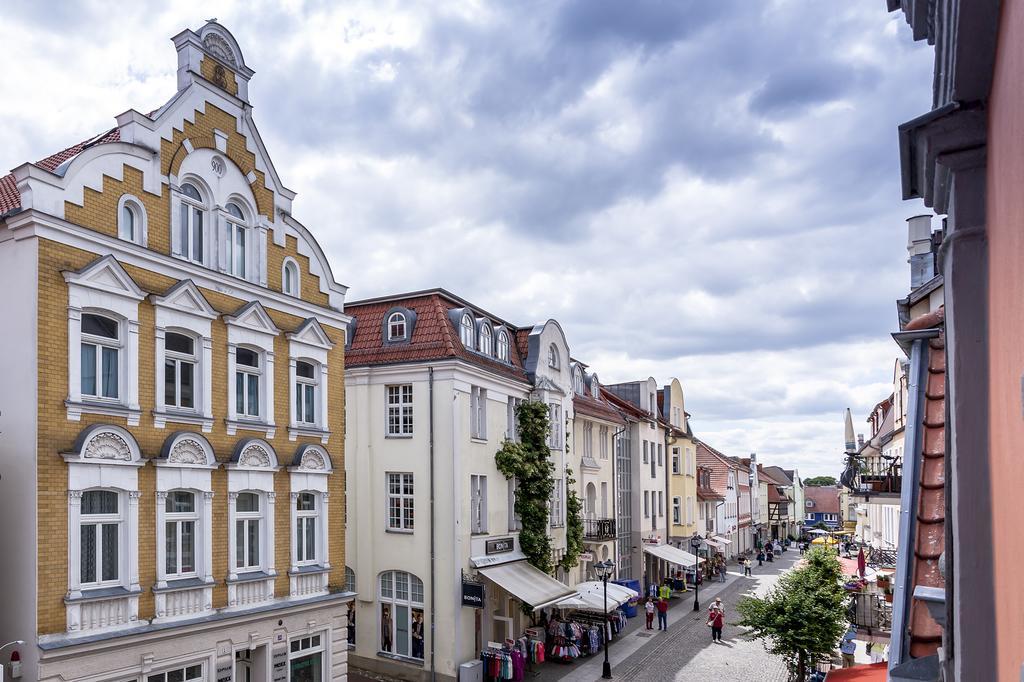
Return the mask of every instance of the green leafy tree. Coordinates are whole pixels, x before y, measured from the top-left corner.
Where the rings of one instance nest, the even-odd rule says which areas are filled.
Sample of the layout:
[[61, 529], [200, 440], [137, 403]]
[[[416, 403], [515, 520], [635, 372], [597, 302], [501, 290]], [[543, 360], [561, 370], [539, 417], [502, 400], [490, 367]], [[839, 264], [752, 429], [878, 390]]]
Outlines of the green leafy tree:
[[792, 678], [800, 682], [805, 682], [808, 672], [815, 663], [831, 656], [847, 628], [846, 617], [846, 596], [841, 584], [842, 570], [834, 554], [820, 549], [814, 549], [806, 554], [806, 564], [782, 575], [774, 588], [765, 597], [744, 597], [737, 606], [742, 618], [739, 624], [752, 630], [752, 634], [765, 639], [765, 647], [769, 652], [784, 658]]
[[831, 476], [818, 476], [804, 479], [803, 484], [806, 487], [833, 486], [837, 486], [837, 479]]
[[554, 466], [550, 460], [548, 441], [550, 430], [547, 405], [537, 401], [524, 401], [517, 406], [516, 413], [519, 442], [506, 440], [495, 456], [497, 468], [508, 479], [515, 479], [517, 483], [515, 510], [520, 519], [521, 525], [519, 536], [520, 546], [529, 563], [545, 573], [551, 573], [553, 568], [550, 537], [547, 532], [549, 513], [548, 504], [554, 489]]
[[583, 550], [584, 527], [582, 515], [582, 502], [576, 492], [572, 469], [566, 466], [565, 473], [565, 488], [566, 510], [567, 515], [566, 528], [567, 548], [560, 565], [565, 569], [569, 569], [579, 564], [579, 557]]

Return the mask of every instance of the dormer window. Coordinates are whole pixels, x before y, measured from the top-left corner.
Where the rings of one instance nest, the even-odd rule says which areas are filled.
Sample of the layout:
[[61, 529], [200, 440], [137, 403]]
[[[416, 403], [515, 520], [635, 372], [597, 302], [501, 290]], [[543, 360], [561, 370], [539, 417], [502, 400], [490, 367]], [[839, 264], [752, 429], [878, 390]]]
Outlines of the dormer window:
[[228, 273], [244, 279], [246, 275], [246, 246], [247, 234], [246, 223], [243, 212], [236, 202], [231, 202], [226, 205], [227, 221], [225, 233], [225, 253]]
[[474, 325], [472, 317], [468, 314], [463, 314], [460, 324], [460, 339], [464, 347], [468, 349], [474, 349]]
[[578, 367], [574, 373], [573, 382], [574, 392], [578, 395], [584, 395], [584, 378], [583, 373]]
[[508, 333], [502, 330], [498, 333], [496, 347], [496, 355], [499, 360], [506, 363], [510, 362], [510, 345]]
[[204, 263], [204, 243], [203, 245], [205, 202], [197, 187], [191, 183], [186, 182], [181, 187], [181, 202], [179, 232], [180, 236], [180, 251], [187, 259], [199, 263]]
[[550, 344], [548, 352], [548, 367], [556, 370], [560, 368], [560, 362], [558, 350], [554, 344]]
[[489, 324], [483, 323], [480, 328], [478, 350], [482, 353], [489, 356], [492, 354], [493, 342], [493, 334]]
[[390, 315], [387, 322], [388, 336], [389, 341], [401, 340], [405, 339], [406, 335], [407, 322], [404, 314], [400, 312], [395, 312]]

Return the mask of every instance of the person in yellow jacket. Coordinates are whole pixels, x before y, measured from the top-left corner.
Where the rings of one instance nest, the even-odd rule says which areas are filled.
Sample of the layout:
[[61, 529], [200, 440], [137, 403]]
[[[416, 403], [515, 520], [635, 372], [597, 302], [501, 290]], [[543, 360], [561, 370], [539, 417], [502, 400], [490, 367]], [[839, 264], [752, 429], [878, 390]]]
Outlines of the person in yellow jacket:
[[661, 586], [659, 590], [659, 595], [660, 599], [667, 601], [671, 595], [671, 588], [666, 580]]

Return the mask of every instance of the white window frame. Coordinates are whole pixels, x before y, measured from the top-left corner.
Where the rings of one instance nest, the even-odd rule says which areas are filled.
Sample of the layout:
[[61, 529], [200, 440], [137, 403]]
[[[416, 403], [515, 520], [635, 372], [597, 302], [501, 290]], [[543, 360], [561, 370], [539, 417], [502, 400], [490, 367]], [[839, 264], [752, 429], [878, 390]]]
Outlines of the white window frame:
[[[175, 253], [183, 259], [205, 266], [208, 261], [207, 255], [209, 248], [211, 193], [206, 184], [193, 177], [186, 177], [180, 184], [178, 189], [174, 190], [177, 198], [177, 211], [173, 218], [174, 241], [177, 246]], [[186, 185], [192, 186], [200, 196], [199, 200], [189, 196], [184, 189]], [[197, 249], [196, 240], [198, 233], [200, 243]]]
[[547, 366], [551, 369], [560, 370], [560, 355], [558, 349], [554, 343], [549, 345], [547, 362]]
[[555, 478], [550, 503], [549, 527], [564, 527], [564, 522], [563, 500], [564, 498], [564, 479], [560, 478]]
[[[164, 515], [163, 520], [164, 534], [163, 552], [164, 574], [166, 579], [172, 580], [196, 577], [199, 573], [200, 555], [202, 551], [200, 535], [202, 528], [200, 492], [185, 488], [179, 488], [164, 492], [161, 500], [158, 496], [158, 503], [164, 504]], [[182, 536], [182, 524], [192, 523], [192, 570], [182, 570]], [[172, 512], [167, 509], [167, 505], [172, 496], [177, 493], [184, 493], [192, 497], [192, 512]], [[167, 548], [170, 537], [167, 532], [174, 527], [175, 549], [175, 570], [169, 570]]]
[[507, 428], [505, 437], [514, 442], [519, 442], [518, 423], [516, 412], [517, 408], [524, 400], [510, 395], [507, 402]]
[[[377, 616], [375, 620], [377, 624], [377, 643], [378, 651], [387, 655], [395, 655], [416, 660], [424, 660], [412, 657], [412, 635], [413, 611], [418, 610], [422, 615], [425, 609], [423, 596], [424, 590], [422, 581], [414, 574], [403, 571], [386, 571], [379, 574], [377, 582]], [[398, 608], [408, 609], [408, 639], [405, 643], [407, 654], [399, 653], [397, 638], [397, 623], [396, 612]], [[382, 613], [385, 606], [390, 607], [390, 636], [391, 649], [385, 649], [381, 637], [384, 627]], [[405, 574], [406, 598], [400, 597], [398, 589], [398, 574]], [[424, 644], [426, 649], [428, 630], [424, 627]], [[418, 584], [419, 600], [413, 599], [417, 592], [414, 588]]]
[[[235, 550], [232, 556], [231, 568], [241, 574], [261, 571], [265, 565], [264, 556], [267, 552], [266, 543], [263, 539], [268, 521], [265, 517], [267, 508], [267, 502], [264, 498], [264, 494], [257, 490], [244, 490], [235, 493], [233, 498]], [[252, 496], [256, 501], [257, 510], [240, 510], [238, 500], [243, 496]], [[252, 524], [256, 525], [256, 540], [255, 563], [252, 563], [251, 558], [253, 554], [249, 539], [250, 535], [249, 528]], [[238, 528], [240, 522], [245, 530], [239, 537]], [[239, 553], [240, 549], [243, 562], [239, 564]]]
[[498, 360], [507, 363], [511, 363], [511, 346], [508, 332], [503, 329], [498, 331], [496, 342], [496, 356]]
[[387, 329], [387, 341], [403, 340], [407, 337], [408, 321], [405, 314], [400, 311], [395, 311], [390, 314], [386, 323]]
[[[240, 598], [246, 598], [248, 603], [254, 603], [251, 588], [241, 589], [239, 579], [243, 576], [247, 581], [256, 573], [263, 573], [261, 598], [254, 601], [268, 601], [274, 598], [275, 556], [276, 506], [277, 502], [274, 475], [279, 468], [276, 451], [264, 440], [249, 438], [238, 443], [233, 461], [225, 465], [228, 473], [228, 540], [226, 549], [228, 564], [228, 607], [241, 606]], [[260, 510], [257, 517], [245, 512], [242, 518], [256, 518], [260, 519], [259, 554], [259, 566], [238, 568], [236, 562], [237, 541], [236, 522], [239, 517], [237, 511], [237, 497], [244, 492], [256, 493], [260, 501]]]
[[[385, 515], [387, 531], [393, 532], [412, 533], [415, 529], [415, 481], [413, 472], [390, 472], [385, 472], [385, 498], [386, 504]], [[397, 510], [397, 518], [394, 514], [393, 510]]]
[[682, 504], [680, 496], [674, 496], [672, 499], [672, 516], [673, 524], [680, 525], [683, 523], [682, 518]]
[[[286, 334], [289, 341], [289, 377], [290, 381], [289, 440], [295, 441], [299, 435], [320, 437], [322, 446], [328, 444], [331, 433], [328, 429], [329, 421], [328, 363], [330, 350], [335, 347], [314, 317], [302, 324], [297, 331]], [[314, 385], [314, 422], [299, 421], [296, 415], [295, 407], [299, 401], [297, 393], [300, 385], [304, 387], [310, 384]], [[312, 380], [301, 379], [297, 374], [297, 365], [300, 361], [312, 364], [314, 369], [314, 376]]]
[[[78, 532], [80, 537], [86, 527], [93, 527], [95, 536], [94, 542], [95, 558], [95, 579], [87, 582], [83, 574], [80, 582], [82, 589], [98, 589], [120, 585], [123, 580], [122, 556], [126, 552], [125, 523], [126, 494], [124, 490], [96, 487], [82, 491], [83, 504], [86, 496], [92, 493], [99, 494], [108, 493], [113, 495], [117, 503], [117, 511], [113, 513], [99, 514], [86, 514], [84, 510], [81, 512]], [[107, 544], [104, 539], [103, 527], [112, 525], [116, 528], [115, 539], [115, 550], [117, 575], [109, 580], [103, 577], [103, 560]], [[83, 547], [79, 553], [79, 567], [82, 567], [85, 552]]]
[[807, 512], [805, 515], [805, 520], [810, 521], [814, 521], [815, 519], [815, 514], [812, 512]]
[[477, 351], [490, 357], [493, 353], [493, 331], [489, 323], [485, 321], [480, 324], [478, 335]]
[[[286, 294], [297, 298], [301, 296], [301, 271], [296, 261], [289, 256], [284, 259], [282, 265], [282, 292]], [[289, 287], [289, 276], [292, 280]]]
[[[298, 358], [295, 362], [295, 384], [293, 388], [293, 419], [296, 426], [316, 427], [320, 425], [319, 408], [321, 400], [319, 378], [321, 373], [319, 363], [307, 358]], [[312, 377], [303, 376], [299, 373], [300, 363], [310, 368]]]
[[584, 457], [593, 459], [593, 423], [589, 421], [584, 422], [582, 438], [583, 438], [582, 448]]
[[[295, 520], [292, 531], [295, 535], [295, 552], [293, 561], [296, 566], [308, 566], [318, 564], [321, 553], [318, 529], [320, 518], [320, 495], [314, 491], [300, 491], [292, 495], [292, 503]], [[305, 500], [312, 500], [312, 509], [299, 508], [299, 503]], [[312, 536], [313, 551], [311, 553], [309, 546], [310, 536]], [[313, 529], [310, 534], [310, 525]]]
[[682, 472], [681, 468], [680, 453], [680, 448], [675, 445], [672, 449], [671, 462], [672, 470], [672, 474], [676, 475], [680, 475]]
[[471, 534], [485, 534], [489, 532], [488, 511], [487, 475], [472, 474], [470, 478], [471, 489], [470, 494], [470, 517]]
[[319, 632], [314, 632], [294, 637], [289, 642], [287, 679], [291, 679], [291, 666], [295, 660], [319, 654], [322, 679], [329, 677], [331, 666], [329, 658], [330, 651], [327, 645], [330, 640], [330, 632], [326, 630]]
[[518, 482], [514, 477], [507, 480], [508, 525], [508, 532], [515, 532], [521, 530], [521, 520], [520, 516], [515, 510], [515, 504], [518, 488]]
[[564, 446], [563, 431], [562, 407], [560, 402], [549, 403], [549, 420], [550, 424], [549, 447], [555, 450], [562, 450]]
[[[148, 221], [145, 206], [137, 196], [130, 194], [124, 194], [119, 198], [118, 209], [118, 235], [120, 239], [146, 247], [148, 243]], [[132, 214], [133, 222], [131, 226], [127, 225], [125, 219], [125, 210]]]
[[[126, 418], [128, 427], [140, 424], [141, 411], [139, 401], [139, 302], [147, 296], [135, 283], [112, 255], [99, 257], [80, 271], [63, 273], [68, 291], [68, 398], [65, 404], [69, 421], [80, 421], [82, 414], [96, 414], [121, 416]], [[83, 396], [81, 382], [82, 317], [84, 313], [98, 314], [118, 321], [118, 332], [120, 348], [118, 355], [118, 398], [114, 399]], [[98, 387], [102, 377], [97, 377]]]
[[[294, 598], [327, 594], [331, 566], [330, 559], [329, 509], [330, 503], [328, 480], [333, 471], [330, 455], [321, 445], [307, 444], [299, 447], [288, 470], [291, 494], [290, 507], [290, 568], [289, 573], [290, 595]], [[309, 518], [315, 516], [315, 557], [311, 559], [307, 554], [300, 558], [297, 529], [300, 517]], [[307, 493], [315, 497], [315, 513], [301, 514], [297, 508], [299, 496]]]
[[[235, 350], [235, 369], [234, 376], [230, 379], [235, 387], [235, 400], [234, 405], [236, 418], [242, 420], [263, 421], [266, 416], [263, 412], [265, 385], [264, 377], [266, 362], [260, 349], [252, 346], [238, 346]], [[238, 358], [239, 350], [244, 350], [248, 356], [250, 352], [255, 358], [255, 365], [241, 362]], [[256, 387], [255, 398], [255, 405], [251, 400], [251, 387], [254, 382]], [[242, 393], [238, 388], [241, 378]], [[242, 410], [237, 409], [241, 401]]]
[[468, 313], [464, 313], [460, 320], [460, 340], [465, 348], [470, 350], [475, 348], [475, 330], [472, 316]]
[[643, 442], [643, 450], [642, 463], [646, 465], [649, 464], [649, 446], [648, 441], [644, 440]]
[[658, 490], [657, 493], [657, 513], [658, 517], [664, 517], [665, 513], [664, 502], [664, 495], [663, 491]]
[[487, 441], [487, 389], [476, 386], [471, 386], [470, 399], [470, 433], [472, 439]]
[[643, 514], [644, 518], [650, 518], [650, 491], [646, 490], [643, 493]]
[[385, 433], [386, 437], [408, 438], [413, 436], [415, 427], [414, 416], [414, 387], [412, 383], [404, 384], [389, 384], [385, 386], [386, 411], [385, 418]]
[[609, 459], [609, 430], [607, 426], [599, 426], [599, 449], [600, 459], [605, 460]]
[[573, 374], [573, 387], [575, 394], [580, 395], [584, 395], [584, 383], [582, 370], [577, 367]]
[[[173, 668], [161, 670], [156, 672], [147, 672], [142, 679], [145, 682], [167, 682], [169, 673], [181, 672], [182, 676], [178, 678], [186, 682], [207, 680], [205, 660], [181, 665], [177, 665]], [[189, 669], [199, 668], [198, 676], [187, 676]]]
[[[164, 357], [162, 365], [164, 381], [159, 384], [159, 390], [163, 391], [164, 405], [165, 409], [170, 412], [181, 412], [198, 414], [202, 396], [201, 384], [203, 380], [201, 373], [201, 366], [200, 359], [201, 355], [202, 339], [196, 337], [189, 330], [176, 329], [164, 329]], [[192, 407], [181, 406], [181, 368], [185, 363], [192, 366]], [[192, 345], [192, 351], [191, 355], [181, 352], [168, 349], [166, 343], [168, 334], [174, 334], [187, 338]], [[176, 404], [167, 404], [167, 365], [170, 362], [174, 364], [174, 384], [173, 388]]]
[[[83, 399], [95, 402], [108, 402], [116, 404], [121, 402], [123, 378], [123, 340], [125, 325], [120, 318], [105, 311], [86, 310], [82, 312], [81, 353], [88, 346], [93, 348], [93, 371], [94, 393], [86, 393], [84, 383], [80, 375]], [[90, 334], [85, 331], [85, 317], [99, 318], [113, 323], [115, 327], [115, 338]], [[114, 353], [114, 365], [116, 373], [116, 380], [113, 389], [117, 394], [112, 396], [105, 395], [103, 379], [107, 366], [105, 350]], [[84, 374], [84, 359], [82, 367]]]
[[[274, 342], [280, 332], [258, 300], [243, 306], [236, 314], [223, 317], [228, 329], [228, 366], [227, 370], [228, 404], [227, 435], [235, 435], [238, 429], [264, 432], [268, 438], [273, 438], [276, 432], [275, 416], [275, 361]], [[236, 360], [237, 349], [241, 347], [256, 351], [260, 356], [260, 366], [257, 373], [260, 378], [259, 413], [258, 418], [237, 413], [236, 374], [239, 370]], [[294, 383], [294, 374], [292, 370], [289, 383]], [[293, 415], [290, 401], [288, 415]], [[294, 357], [295, 351], [293, 344], [290, 352]]]

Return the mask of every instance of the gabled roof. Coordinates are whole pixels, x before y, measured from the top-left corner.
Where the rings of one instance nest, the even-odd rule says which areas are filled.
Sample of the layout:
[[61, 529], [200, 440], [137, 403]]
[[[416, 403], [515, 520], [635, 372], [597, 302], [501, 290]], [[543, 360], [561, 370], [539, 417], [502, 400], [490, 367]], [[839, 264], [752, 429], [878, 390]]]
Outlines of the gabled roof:
[[588, 395], [582, 395], [573, 393], [573, 405], [574, 413], [619, 424], [625, 424], [625, 418], [605, 400], [595, 398]]
[[716, 492], [724, 495], [728, 487], [728, 474], [730, 470], [736, 468], [736, 464], [728, 457], [708, 445], [699, 439], [696, 443], [696, 450], [697, 464], [710, 469], [711, 473], [711, 486]]
[[805, 501], [811, 501], [814, 505], [808, 508], [804, 511], [811, 513], [828, 513], [837, 514], [840, 512], [839, 495], [839, 489], [835, 486], [809, 486], [804, 488], [804, 495]]
[[[514, 379], [528, 381], [518, 343], [518, 328], [485, 312], [442, 288], [347, 303], [344, 311], [358, 320], [346, 357], [346, 367], [360, 367], [459, 359]], [[458, 334], [449, 317], [449, 311], [463, 308], [471, 309], [474, 315], [488, 318], [494, 327], [504, 326], [510, 333], [510, 364], [506, 363], [464, 347]], [[386, 344], [382, 332], [385, 313], [396, 307], [404, 307], [416, 313], [416, 323], [409, 342]]]
[[[53, 172], [63, 164], [76, 156], [86, 149], [96, 145], [120, 141], [120, 129], [115, 127], [37, 161], [34, 165], [48, 171]], [[21, 197], [15, 181], [13, 173], [0, 177], [0, 217], [21, 207]]]
[[657, 416], [642, 409], [630, 402], [621, 398], [602, 386], [601, 389], [601, 397], [614, 407], [627, 418], [631, 418], [636, 421], [657, 421]]

